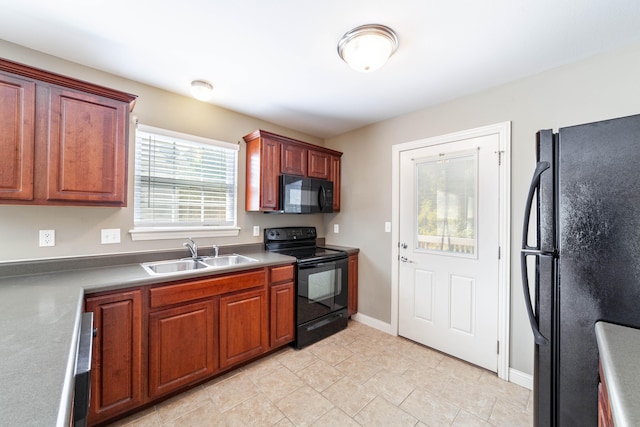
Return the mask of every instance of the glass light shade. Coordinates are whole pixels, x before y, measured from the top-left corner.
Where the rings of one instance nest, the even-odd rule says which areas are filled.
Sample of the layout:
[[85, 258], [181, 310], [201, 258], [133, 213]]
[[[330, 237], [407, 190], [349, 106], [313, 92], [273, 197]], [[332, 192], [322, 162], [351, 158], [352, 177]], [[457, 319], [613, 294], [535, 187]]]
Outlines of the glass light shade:
[[212, 96], [213, 92], [213, 86], [208, 82], [201, 80], [195, 80], [191, 82], [191, 92], [194, 97], [199, 100], [204, 101], [208, 100]]
[[372, 24], [358, 27], [346, 33], [341, 39], [338, 44], [338, 53], [345, 62], [354, 69], [361, 72], [372, 72], [382, 67], [397, 48], [398, 44], [397, 36], [390, 28], [380, 25]]

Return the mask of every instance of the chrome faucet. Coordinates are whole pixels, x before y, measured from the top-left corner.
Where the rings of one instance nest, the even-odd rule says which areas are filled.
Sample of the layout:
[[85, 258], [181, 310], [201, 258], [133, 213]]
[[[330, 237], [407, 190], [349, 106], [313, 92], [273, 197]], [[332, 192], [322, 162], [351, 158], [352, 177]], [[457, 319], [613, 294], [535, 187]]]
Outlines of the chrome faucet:
[[213, 249], [214, 255], [216, 258], [219, 256], [219, 247], [217, 245], [213, 245]]
[[188, 240], [190, 241], [188, 242], [183, 243], [183, 246], [189, 249], [190, 252], [193, 259], [197, 259], [198, 257], [198, 247], [194, 240], [189, 237]]

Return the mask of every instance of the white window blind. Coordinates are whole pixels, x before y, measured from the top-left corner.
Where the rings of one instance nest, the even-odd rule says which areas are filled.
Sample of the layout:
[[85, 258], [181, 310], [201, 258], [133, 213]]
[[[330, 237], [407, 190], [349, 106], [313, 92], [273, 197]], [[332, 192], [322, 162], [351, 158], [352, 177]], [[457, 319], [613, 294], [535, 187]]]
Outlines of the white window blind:
[[238, 145], [165, 130], [142, 125], [138, 125], [136, 133], [135, 188], [134, 224], [137, 228], [216, 227], [235, 227], [237, 216], [237, 169]]

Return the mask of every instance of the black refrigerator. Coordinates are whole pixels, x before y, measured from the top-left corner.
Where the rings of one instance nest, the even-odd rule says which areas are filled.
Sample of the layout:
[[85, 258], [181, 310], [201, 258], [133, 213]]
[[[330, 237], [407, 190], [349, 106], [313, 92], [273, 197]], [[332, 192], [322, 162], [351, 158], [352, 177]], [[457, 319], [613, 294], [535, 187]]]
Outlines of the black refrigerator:
[[599, 320], [640, 328], [640, 115], [631, 116], [559, 129], [557, 133], [547, 129], [537, 133], [537, 163], [526, 203], [521, 256], [522, 280], [525, 302], [535, 339], [534, 368], [534, 426], [587, 427], [597, 425], [598, 353], [594, 325]]

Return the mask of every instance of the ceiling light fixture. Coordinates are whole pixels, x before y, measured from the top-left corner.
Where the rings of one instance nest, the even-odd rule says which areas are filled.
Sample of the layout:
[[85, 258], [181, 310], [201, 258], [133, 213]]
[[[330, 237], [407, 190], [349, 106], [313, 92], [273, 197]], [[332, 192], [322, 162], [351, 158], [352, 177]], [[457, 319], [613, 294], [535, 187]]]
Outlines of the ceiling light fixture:
[[382, 67], [398, 47], [398, 38], [394, 31], [390, 28], [386, 26], [378, 24], [367, 24], [355, 28], [344, 34], [338, 43], [337, 49], [340, 56], [346, 63], [354, 69], [360, 72], [372, 72]]
[[191, 92], [193, 96], [197, 99], [202, 101], [206, 101], [212, 96], [213, 92], [213, 85], [207, 81], [201, 80], [195, 80], [191, 82]]

